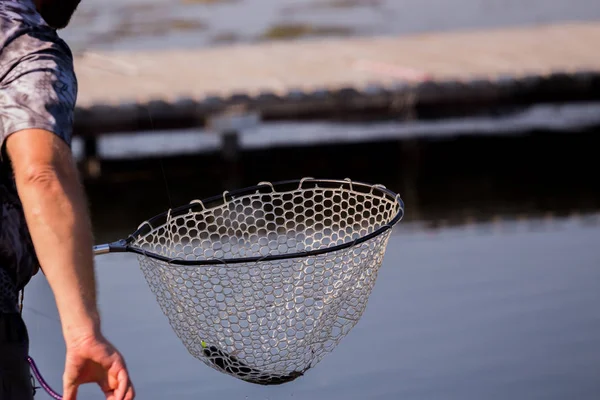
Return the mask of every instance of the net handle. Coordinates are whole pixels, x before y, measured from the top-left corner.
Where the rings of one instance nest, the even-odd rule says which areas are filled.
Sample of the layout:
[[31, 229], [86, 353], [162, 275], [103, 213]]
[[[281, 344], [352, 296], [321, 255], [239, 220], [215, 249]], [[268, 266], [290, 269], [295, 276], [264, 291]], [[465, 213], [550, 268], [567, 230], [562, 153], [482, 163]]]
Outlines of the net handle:
[[127, 244], [127, 240], [119, 240], [119, 241], [111, 243], [104, 244], [93, 246], [93, 251], [94, 255], [102, 255], [111, 253], [126, 252], [130, 251]]

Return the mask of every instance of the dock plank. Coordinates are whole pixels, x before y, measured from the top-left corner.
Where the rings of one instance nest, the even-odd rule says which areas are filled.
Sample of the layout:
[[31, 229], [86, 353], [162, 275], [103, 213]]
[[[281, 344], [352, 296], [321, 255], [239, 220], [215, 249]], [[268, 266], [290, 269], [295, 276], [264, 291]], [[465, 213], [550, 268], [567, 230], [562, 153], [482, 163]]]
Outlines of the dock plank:
[[600, 54], [597, 49], [600, 42], [600, 22], [572, 23], [480, 31], [450, 32], [409, 36], [318, 40], [310, 41], [265, 43], [190, 50], [172, 50], [139, 52], [104, 52], [84, 53], [76, 57], [75, 64], [79, 82], [78, 107], [89, 107], [96, 104], [116, 105], [127, 102], [144, 103], [156, 98], [169, 102], [182, 97], [200, 99], [210, 96], [229, 96], [238, 92], [254, 96], [264, 92], [284, 94], [291, 90], [310, 91], [317, 89], [333, 90], [349, 87], [360, 90], [369, 85], [392, 85], [402, 81], [411, 82], [453, 80], [495, 79], [500, 76], [516, 78], [527, 75], [545, 76], [553, 72], [600, 71]]

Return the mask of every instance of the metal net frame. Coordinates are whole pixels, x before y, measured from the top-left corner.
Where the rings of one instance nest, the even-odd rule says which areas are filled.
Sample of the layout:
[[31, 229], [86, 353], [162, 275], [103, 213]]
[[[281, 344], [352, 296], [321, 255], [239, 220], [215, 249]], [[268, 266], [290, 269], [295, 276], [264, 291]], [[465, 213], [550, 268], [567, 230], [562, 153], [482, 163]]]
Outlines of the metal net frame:
[[249, 382], [267, 385], [284, 383], [301, 376], [335, 348], [356, 324], [363, 314], [383, 260], [391, 229], [403, 217], [404, 205], [400, 196], [379, 185], [372, 185], [344, 180], [306, 179], [275, 183], [262, 182], [258, 185], [173, 209], [143, 223], [126, 241], [128, 250], [137, 253], [141, 271], [175, 333], [192, 355], [214, 369]]

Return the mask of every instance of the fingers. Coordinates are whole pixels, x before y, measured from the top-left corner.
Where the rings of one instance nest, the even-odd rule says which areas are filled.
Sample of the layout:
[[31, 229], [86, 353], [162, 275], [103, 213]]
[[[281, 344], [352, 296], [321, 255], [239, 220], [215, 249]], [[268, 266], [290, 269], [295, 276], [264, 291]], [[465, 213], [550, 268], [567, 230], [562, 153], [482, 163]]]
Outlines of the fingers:
[[135, 396], [135, 391], [132, 383], [128, 375], [126, 368], [125, 368], [120, 371], [118, 375], [119, 385], [117, 389], [118, 393], [123, 393], [123, 398], [116, 398], [119, 400], [133, 400]]
[[134, 400], [135, 396], [135, 390], [133, 386], [134, 385], [130, 385], [128, 390], [125, 396], [124, 400]]
[[67, 358], [67, 365], [65, 366], [65, 370], [63, 374], [63, 400], [76, 400], [78, 390], [77, 375], [80, 365], [76, 363], [69, 363], [69, 360]]
[[67, 360], [63, 377], [63, 398], [67, 400], [75, 400], [79, 385], [93, 382], [98, 385], [108, 400], [132, 400], [135, 396], [135, 391], [132, 384], [122, 355], [109, 343], [103, 339], [94, 342], [90, 342], [85, 346], [71, 348], [67, 354]]
[[125, 391], [123, 396], [121, 397], [114, 392], [111, 394], [107, 396], [107, 400], [134, 400], [135, 396], [135, 390], [131, 382], [128, 382], [128, 384], [126, 387], [126, 391]]
[[65, 384], [63, 387], [63, 400], [76, 400], [77, 396], [78, 386], [73, 384]]
[[117, 382], [116, 387], [114, 391], [114, 396], [115, 400], [123, 400], [125, 393], [127, 389], [129, 380], [126, 371], [120, 364], [118, 369], [116, 378]]
[[[117, 385], [111, 386], [116, 389], [110, 392], [105, 392], [107, 395], [107, 400], [133, 400], [135, 396], [135, 391], [128, 374], [127, 370], [125, 366], [119, 363], [116, 376]], [[115, 379], [114, 374], [111, 380]]]

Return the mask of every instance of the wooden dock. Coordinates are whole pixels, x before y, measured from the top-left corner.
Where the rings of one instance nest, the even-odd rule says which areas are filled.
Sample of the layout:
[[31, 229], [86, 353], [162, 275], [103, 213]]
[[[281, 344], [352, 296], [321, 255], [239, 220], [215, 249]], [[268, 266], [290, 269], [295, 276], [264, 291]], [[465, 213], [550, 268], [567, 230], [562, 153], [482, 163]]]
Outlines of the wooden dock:
[[571, 23], [533, 27], [431, 34], [401, 37], [360, 38], [268, 43], [189, 50], [168, 50], [152, 52], [123, 52], [85, 53], [77, 56], [75, 63], [79, 81], [79, 94], [75, 131], [77, 135], [88, 137], [114, 132], [191, 128], [205, 125], [213, 116], [241, 109], [252, 113], [262, 120], [337, 119], [354, 118], [441, 118], [458, 115], [471, 115], [541, 103], [595, 101], [600, 99], [600, 22], [594, 23]]

